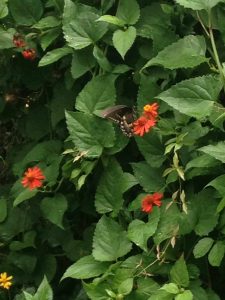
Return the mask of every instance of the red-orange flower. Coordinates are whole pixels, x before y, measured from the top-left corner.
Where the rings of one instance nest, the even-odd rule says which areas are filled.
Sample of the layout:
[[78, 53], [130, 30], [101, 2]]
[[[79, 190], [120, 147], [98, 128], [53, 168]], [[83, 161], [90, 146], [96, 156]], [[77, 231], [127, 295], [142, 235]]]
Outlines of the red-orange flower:
[[31, 49], [27, 49], [23, 51], [22, 52], [23, 57], [28, 60], [34, 60], [36, 57], [36, 50], [32, 48]]
[[149, 119], [143, 116], [140, 116], [133, 124], [133, 133], [137, 135], [142, 136], [146, 133], [149, 132], [150, 128], [154, 126], [156, 122], [154, 119]]
[[147, 213], [151, 213], [154, 205], [157, 206], [161, 206], [162, 203], [161, 200], [163, 198], [163, 194], [161, 193], [157, 193], [157, 192], [152, 195], [149, 194], [144, 197], [142, 201], [142, 211], [146, 212]]
[[158, 115], [158, 111], [159, 105], [157, 103], [153, 103], [153, 104], [150, 105], [150, 104], [145, 105], [143, 109], [144, 109], [144, 113], [147, 117], [152, 118], [156, 118]]
[[31, 190], [41, 187], [43, 183], [42, 181], [46, 178], [45, 177], [42, 172], [40, 168], [36, 166], [32, 168], [28, 168], [28, 169], [24, 174], [24, 176], [21, 182], [22, 184], [25, 188], [27, 187]]

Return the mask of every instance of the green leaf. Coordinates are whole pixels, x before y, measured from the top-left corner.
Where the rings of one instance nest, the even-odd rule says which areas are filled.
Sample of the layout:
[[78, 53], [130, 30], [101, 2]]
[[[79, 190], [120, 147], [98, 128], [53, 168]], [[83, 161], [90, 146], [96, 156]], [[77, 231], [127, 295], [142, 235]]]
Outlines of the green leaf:
[[119, 224], [112, 219], [106, 216], [103, 216], [96, 225], [96, 229], [94, 234], [93, 245], [93, 255], [96, 260], [101, 261], [115, 261], [116, 259], [125, 255], [131, 250], [132, 245], [127, 238], [126, 233]]
[[162, 200], [162, 206], [160, 209], [160, 220], [156, 231], [153, 238], [156, 245], [158, 245], [165, 240], [173, 237], [178, 234], [177, 233], [179, 228], [179, 221], [181, 213], [175, 204], [170, 205], [167, 209], [167, 207], [169, 203], [167, 200]]
[[54, 29], [49, 30], [43, 33], [43, 34], [40, 38], [40, 43], [43, 50], [45, 51], [50, 44], [60, 35], [60, 30], [58, 28], [54, 28]]
[[99, 157], [102, 152], [104, 147], [112, 147], [115, 139], [113, 130], [112, 125], [108, 122], [97, 117], [78, 112], [66, 112], [67, 126], [70, 134], [70, 138], [73, 142], [75, 146], [80, 150], [78, 151], [84, 152], [87, 157]]
[[192, 300], [194, 299], [193, 296], [192, 292], [189, 290], [185, 290], [184, 292], [180, 294], [175, 297], [175, 300]]
[[8, 9], [7, 5], [6, 0], [2, 0], [0, 3], [0, 19], [1, 19], [7, 16], [8, 14]]
[[0, 222], [3, 222], [7, 216], [7, 200], [6, 198], [2, 196], [1, 198], [0, 196]]
[[155, 207], [152, 212], [147, 223], [144, 222], [140, 220], [135, 219], [129, 224], [128, 231], [128, 238], [133, 242], [139, 247], [145, 251], [147, 252], [148, 249], [147, 244], [148, 239], [154, 234], [157, 228], [160, 216], [159, 210]]
[[45, 30], [43, 29], [53, 28], [59, 26], [61, 24], [60, 20], [53, 16], [48, 16], [46, 17], [45, 17], [41, 19], [35, 24], [31, 27], [38, 29]]
[[216, 242], [210, 251], [208, 255], [208, 259], [210, 264], [215, 267], [219, 267], [224, 256], [225, 252], [225, 245], [223, 241], [220, 241]]
[[212, 238], [205, 237], [207, 238], [204, 238], [198, 241], [198, 242], [195, 246], [193, 250], [193, 253], [195, 258], [199, 258], [205, 255], [210, 249], [211, 248], [214, 241]]
[[130, 24], [131, 25], [135, 24], [138, 20], [140, 16], [140, 8], [138, 2], [135, 0], [121, 0], [123, 1], [119, 1], [118, 9], [117, 10], [116, 17], [123, 20], [126, 24]]
[[180, 287], [188, 287], [189, 285], [189, 276], [186, 264], [183, 256], [181, 256], [176, 262], [173, 267], [172, 267], [170, 272], [171, 280], [171, 281], [175, 283]]
[[87, 9], [87, 6], [83, 6], [78, 4], [76, 4], [69, 0], [66, 0], [65, 3], [63, 18], [63, 31], [65, 39], [69, 46], [77, 50], [84, 48], [96, 42], [106, 33], [108, 24], [104, 22], [96, 22], [99, 17], [96, 13], [92, 12], [95, 10]]
[[157, 132], [153, 131], [149, 134], [147, 134], [142, 137], [136, 137], [135, 139], [138, 147], [141, 153], [146, 160], [149, 165], [154, 168], [155, 167], [160, 167], [164, 161], [165, 161], [166, 157], [164, 154], [164, 148], [162, 144], [162, 142]]
[[39, 0], [24, 0], [22, 1], [18, 0], [10, 0], [9, 3], [10, 11], [13, 17], [17, 23], [21, 25], [25, 25], [29, 26], [35, 24], [41, 17], [43, 13], [43, 9], [42, 2]]
[[195, 226], [195, 231], [197, 235], [202, 236], [206, 235], [214, 229], [218, 221], [218, 214], [216, 213], [216, 209], [218, 204], [217, 199], [215, 199], [214, 193], [208, 189], [207, 189], [194, 196], [191, 200], [191, 204], [195, 210], [197, 215], [197, 222]]
[[130, 49], [134, 42], [136, 37], [136, 31], [135, 27], [131, 26], [124, 31], [122, 30], [116, 30], [113, 35], [113, 44], [116, 49], [119, 53], [123, 59], [128, 50]]
[[168, 283], [170, 284], [165, 284], [159, 289], [164, 290], [169, 293], [174, 294], [175, 294], [175, 295], [179, 293], [179, 289], [177, 285], [174, 283]]
[[87, 256], [83, 257], [69, 267], [64, 274], [62, 278], [63, 279], [70, 277], [70, 278], [79, 279], [86, 279], [98, 276], [104, 273], [108, 268], [110, 264], [105, 262], [100, 262], [95, 260], [92, 255]]
[[225, 179], [225, 175], [221, 175], [217, 177], [213, 180], [209, 182], [206, 186], [206, 187], [211, 186], [215, 188], [220, 194], [222, 196], [224, 196], [225, 194], [225, 184], [224, 186]]
[[123, 295], [127, 295], [131, 292], [133, 287], [133, 283], [134, 279], [132, 278], [127, 278], [126, 280], [122, 281], [118, 288], [118, 293]]
[[209, 10], [215, 6], [219, 3], [222, 2], [224, 3], [225, 1], [223, 0], [176, 0], [177, 3], [185, 7], [186, 8], [190, 8], [194, 10], [200, 10], [204, 9], [205, 10]]
[[125, 25], [125, 22], [117, 17], [116, 16], [108, 15], [104, 15], [100, 17], [97, 21], [101, 21], [108, 22], [108, 23], [116, 25], [122, 27]]
[[114, 104], [116, 100], [116, 92], [114, 82], [117, 76], [113, 75], [100, 75], [95, 77], [90, 81], [86, 85], [82, 90], [78, 96], [76, 100], [76, 109], [86, 113], [100, 115], [102, 110]]
[[30, 232], [26, 232], [23, 237], [23, 241], [12, 241], [10, 244], [10, 250], [13, 251], [19, 251], [26, 248], [31, 247], [35, 248], [35, 244], [36, 232], [34, 231], [28, 231]]
[[225, 141], [221, 141], [214, 145], [210, 145], [199, 148], [198, 150], [203, 152], [213, 157], [218, 160], [219, 160], [224, 163], [225, 163]]
[[7, 30], [7, 31], [1, 28], [0, 29], [0, 50], [2, 49], [6, 49], [14, 47], [13, 40], [13, 38], [14, 32], [13, 32], [9, 30]]
[[[86, 293], [89, 298], [89, 299], [94, 300], [101, 300], [109, 299], [109, 296], [107, 292], [111, 287], [109, 283], [103, 282], [101, 282], [96, 285], [96, 283], [94, 282], [92, 283], [83, 283], [83, 287]], [[84, 296], [85, 298], [86, 296], [86, 295]], [[86, 298], [83, 299], [86, 300]], [[82, 300], [82, 298], [80, 299]]]
[[36, 189], [34, 190], [24, 189], [16, 198], [14, 201], [13, 205], [14, 207], [27, 200], [30, 199], [35, 196], [38, 192], [38, 190]]
[[57, 194], [53, 197], [46, 197], [42, 200], [41, 205], [41, 209], [44, 215], [44, 217], [54, 224], [58, 226], [63, 229], [64, 228], [62, 224], [63, 218], [63, 216], [68, 207], [67, 201], [65, 197], [61, 194]]
[[96, 59], [99, 65], [104, 71], [109, 72], [112, 70], [112, 66], [102, 50], [98, 47], [95, 44], [93, 51], [93, 55]]
[[90, 48], [85, 48], [85, 49], [74, 51], [71, 67], [71, 73], [73, 78], [76, 79], [80, 77], [90, 70], [95, 66], [95, 62], [96, 63], [91, 50]]
[[165, 184], [165, 182], [162, 176], [162, 171], [159, 169], [153, 168], [146, 163], [144, 162], [140, 162], [138, 163], [133, 163], [131, 164], [134, 172], [135, 177], [136, 177], [139, 183], [147, 193], [149, 193], [159, 191], [163, 189]]
[[[112, 159], [108, 163], [107, 167], [103, 173], [100, 179], [97, 189], [95, 197], [95, 203], [96, 209], [98, 213], [105, 213], [113, 211], [116, 215], [122, 207], [123, 203], [123, 193], [132, 186], [136, 183], [133, 177], [131, 178], [127, 178], [127, 174], [123, 172], [122, 168], [120, 166], [116, 161]], [[133, 179], [133, 183], [130, 185], [128, 181], [128, 187], [127, 185], [127, 179]], [[118, 178], [121, 180], [118, 182]]]
[[[206, 48], [205, 39], [201, 36], [197, 36], [189, 35], [168, 46], [159, 52], [157, 56], [151, 59], [144, 65], [143, 69], [151, 66], [158, 65], [162, 66], [169, 69], [186, 68], [191, 68], [195, 67], [204, 62], [206, 62], [209, 60], [205, 56]], [[176, 55], [179, 53], [179, 56]]]
[[67, 55], [72, 53], [73, 52], [71, 48], [65, 47], [56, 49], [53, 50], [48, 52], [43, 56], [39, 62], [38, 66], [40, 67], [45, 66], [57, 61], [63, 57]]
[[33, 296], [34, 300], [53, 300], [53, 293], [51, 288], [45, 276], [44, 277], [34, 297]]
[[200, 119], [209, 116], [214, 104], [214, 101], [216, 101], [220, 92], [222, 86], [219, 78], [215, 76], [211, 75], [205, 75], [207, 76], [198, 77], [185, 80], [173, 86], [160, 94], [156, 97], [166, 102], [168, 105], [182, 113], [195, 118]]

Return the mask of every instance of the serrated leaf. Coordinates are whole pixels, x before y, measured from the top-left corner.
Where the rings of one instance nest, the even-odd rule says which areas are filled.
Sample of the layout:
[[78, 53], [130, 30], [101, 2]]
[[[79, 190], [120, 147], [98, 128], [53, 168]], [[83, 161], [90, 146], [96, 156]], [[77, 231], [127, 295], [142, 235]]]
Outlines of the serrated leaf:
[[34, 190], [24, 189], [24, 191], [23, 191], [18, 195], [14, 201], [13, 206], [16, 206], [25, 201], [32, 198], [33, 197], [37, 194], [38, 190], [36, 189]]
[[193, 300], [194, 298], [194, 297], [191, 291], [189, 290], [185, 290], [184, 292], [180, 294], [175, 297], [175, 300]]
[[1, 19], [7, 16], [8, 14], [8, 9], [7, 5], [6, 0], [2, 0], [0, 3], [0, 19]]
[[131, 164], [134, 172], [134, 174], [139, 183], [147, 193], [149, 193], [159, 191], [163, 189], [165, 184], [165, 182], [162, 176], [162, 172], [161, 169], [152, 168], [151, 166], [144, 162], [141, 162], [137, 163], [133, 163]]
[[170, 272], [171, 280], [171, 281], [175, 283], [180, 287], [188, 287], [189, 285], [189, 276], [186, 264], [183, 256], [181, 256], [176, 262], [173, 267], [172, 267]]
[[133, 283], [134, 279], [132, 278], [127, 278], [126, 280], [122, 281], [120, 285], [118, 287], [118, 293], [123, 295], [127, 295], [131, 292], [133, 287]]
[[223, 241], [217, 241], [212, 248], [209, 253], [208, 258], [210, 264], [215, 267], [219, 267], [224, 256], [225, 252], [225, 245]]
[[44, 29], [53, 28], [59, 26], [61, 22], [60, 21], [60, 20], [53, 16], [49, 16], [45, 17], [41, 19], [35, 24], [31, 27], [43, 30]]
[[78, 96], [76, 100], [76, 109], [86, 113], [100, 115], [102, 110], [110, 106], [113, 106], [116, 100], [116, 92], [115, 88], [114, 83], [116, 76], [112, 75], [100, 75], [95, 77], [90, 81], [86, 85], [82, 90]]
[[148, 249], [147, 244], [148, 239], [155, 233], [160, 218], [159, 209], [155, 208], [154, 208], [149, 218], [149, 221], [146, 223], [140, 220], [135, 219], [129, 224], [128, 231], [128, 238], [133, 242], [139, 247], [145, 251], [147, 252]]
[[134, 24], [137, 22], [140, 16], [140, 8], [138, 2], [135, 0], [121, 0], [123, 1], [119, 1], [119, 3], [116, 15], [119, 19], [121, 19], [127, 24], [133, 25]]
[[179, 289], [177, 285], [174, 283], [168, 283], [170, 284], [165, 284], [159, 289], [164, 290], [169, 293], [174, 294], [175, 294], [175, 295], [179, 293]]
[[65, 197], [61, 194], [57, 194], [53, 197], [46, 197], [42, 200], [41, 205], [41, 209], [45, 218], [47, 218], [49, 221], [63, 229], [64, 229], [63, 224], [62, 226], [63, 216], [68, 207], [67, 201]]
[[193, 250], [193, 253], [195, 258], [199, 258], [205, 255], [210, 249], [214, 241], [212, 238], [211, 238], [205, 237], [207, 238], [204, 238], [198, 241], [198, 242], [195, 246]]
[[71, 67], [71, 73], [73, 78], [76, 79], [80, 77], [90, 70], [94, 67], [96, 63], [91, 50], [90, 48], [87, 48], [75, 51], [74, 50]]
[[115, 261], [116, 259], [125, 255], [131, 250], [132, 246], [127, 237], [126, 233], [118, 223], [112, 219], [106, 216], [103, 216], [96, 225], [96, 229], [94, 234], [93, 245], [93, 251], [92, 253], [94, 258], [99, 261]]
[[54, 49], [54, 50], [48, 52], [43, 56], [39, 62], [38, 66], [41, 67], [51, 64], [54, 62], [58, 61], [58, 60], [67, 55], [73, 53], [72, 49], [67, 47], [63, 47], [63, 48]]
[[135, 27], [131, 26], [124, 31], [122, 30], [116, 30], [113, 35], [113, 44], [116, 49], [119, 53], [123, 59], [128, 50], [130, 49], [134, 42], [136, 37], [136, 31]]
[[9, 3], [10, 11], [13, 17], [17, 23], [21, 25], [25, 25], [29, 26], [35, 24], [41, 17], [43, 13], [43, 9], [42, 2], [39, 0], [24, 0], [22, 1], [18, 0], [10, 0]]
[[44, 277], [36, 293], [33, 298], [35, 299], [33, 300], [53, 300], [53, 293], [51, 287], [48, 282], [45, 276]]
[[177, 3], [185, 7], [186, 8], [190, 8], [194, 10], [200, 10], [205, 9], [203, 10], [208, 10], [212, 8], [217, 5], [217, 4], [221, 2], [225, 2], [224, 0], [175, 0]]
[[[123, 193], [135, 184], [134, 181], [131, 185], [127, 184], [127, 174], [123, 172], [123, 171], [119, 164], [114, 160], [110, 160], [100, 179], [97, 189], [95, 197], [95, 204], [97, 212], [101, 213], [105, 213], [113, 211], [115, 215], [122, 208], [123, 202]], [[118, 178], [121, 180], [118, 182]]]
[[93, 257], [94, 256], [91, 255], [83, 257], [69, 267], [64, 274], [62, 278], [63, 279], [70, 277], [70, 278], [79, 279], [86, 279], [98, 276], [102, 274], [107, 270], [110, 265], [109, 263], [96, 261]]
[[218, 160], [219, 160], [224, 163], [225, 163], [225, 141], [222, 141], [214, 145], [210, 145], [199, 148], [198, 150], [203, 152], [213, 157]]
[[100, 17], [97, 21], [102, 21], [106, 22], [122, 27], [125, 25], [125, 22], [117, 17], [116, 16], [108, 15], [104, 15]]
[[114, 143], [114, 139], [115, 137], [112, 125], [108, 122], [99, 118], [79, 112], [66, 112], [67, 125], [70, 135], [70, 137], [74, 144], [81, 152], [85, 152], [87, 157], [99, 157], [102, 152], [104, 147], [112, 147]]
[[218, 77], [211, 75], [205, 75], [207, 76], [198, 77], [185, 80], [173, 86], [167, 90], [158, 95], [157, 97], [167, 103], [168, 105], [182, 113], [197, 119], [201, 119], [207, 116], [209, 116], [214, 104], [217, 99], [222, 87], [220, 79]]
[[[187, 36], [168, 46], [158, 53], [157, 56], [148, 61], [143, 68], [144, 69], [151, 66], [158, 65], [162, 66], [169, 69], [186, 68], [192, 68], [204, 62], [206, 62], [209, 60], [205, 56], [206, 46], [204, 37], [200, 36], [195, 36], [191, 35]], [[179, 53], [179, 56], [176, 54]]]

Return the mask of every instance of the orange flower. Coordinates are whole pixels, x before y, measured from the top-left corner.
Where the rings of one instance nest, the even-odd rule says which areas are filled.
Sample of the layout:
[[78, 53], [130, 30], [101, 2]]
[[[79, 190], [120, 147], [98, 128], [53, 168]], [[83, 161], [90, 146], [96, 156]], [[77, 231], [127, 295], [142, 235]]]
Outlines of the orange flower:
[[154, 205], [160, 207], [162, 203], [161, 200], [163, 198], [163, 194], [161, 193], [155, 193], [152, 195], [149, 194], [144, 197], [142, 201], [142, 211], [146, 212], [147, 213], [151, 213]]
[[3, 273], [1, 273], [0, 276], [0, 287], [2, 287], [6, 289], [9, 289], [12, 284], [11, 279], [12, 281], [13, 276], [9, 276], [9, 278], [6, 272]]
[[32, 49], [27, 49], [23, 51], [22, 52], [23, 57], [28, 60], [34, 60], [36, 57], [37, 56], [36, 53], [35, 49], [34, 49], [30, 48]]
[[133, 124], [134, 126], [133, 130], [134, 134], [141, 136], [142, 136], [146, 133], [149, 132], [150, 128], [154, 126], [156, 122], [154, 119], [149, 119], [143, 116], [142, 116], [136, 120]]
[[147, 117], [152, 118], [156, 118], [158, 115], [158, 111], [159, 105], [157, 103], [153, 103], [153, 104], [150, 105], [150, 104], [145, 105], [143, 109], [144, 109], [144, 113], [146, 116]]
[[21, 182], [24, 187], [28, 187], [31, 190], [41, 187], [43, 183], [42, 182], [45, 178], [45, 177], [42, 172], [40, 168], [36, 166], [32, 168], [28, 168], [28, 169], [24, 174], [24, 176]]

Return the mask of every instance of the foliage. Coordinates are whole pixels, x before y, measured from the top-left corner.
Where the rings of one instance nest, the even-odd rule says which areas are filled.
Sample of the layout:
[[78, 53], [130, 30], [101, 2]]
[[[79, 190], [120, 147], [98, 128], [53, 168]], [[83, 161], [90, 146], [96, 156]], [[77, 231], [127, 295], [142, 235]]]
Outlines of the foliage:
[[[9, 293], [0, 287], [0, 298], [19, 300], [107, 300], [111, 299], [142, 300], [215, 300], [224, 298], [225, 211], [224, 165], [225, 159], [224, 121], [225, 117], [225, 75], [224, 60], [225, 33], [224, 28], [225, 0], [170, 0], [162, 1], [150, 0], [1, 0], [0, 5], [0, 75], [0, 234], [1, 248], [0, 271], [13, 277]], [[109, 107], [120, 104], [137, 108], [136, 116], [140, 115], [145, 105], [154, 103], [159, 104], [159, 115], [157, 125], [142, 136], [127, 138], [116, 124], [102, 117], [101, 112]], [[23, 176], [29, 182], [27, 170], [36, 166], [44, 174], [32, 185], [22, 185]], [[164, 198], [148, 211], [142, 209], [142, 199], [152, 199], [154, 193], [164, 194]]]

